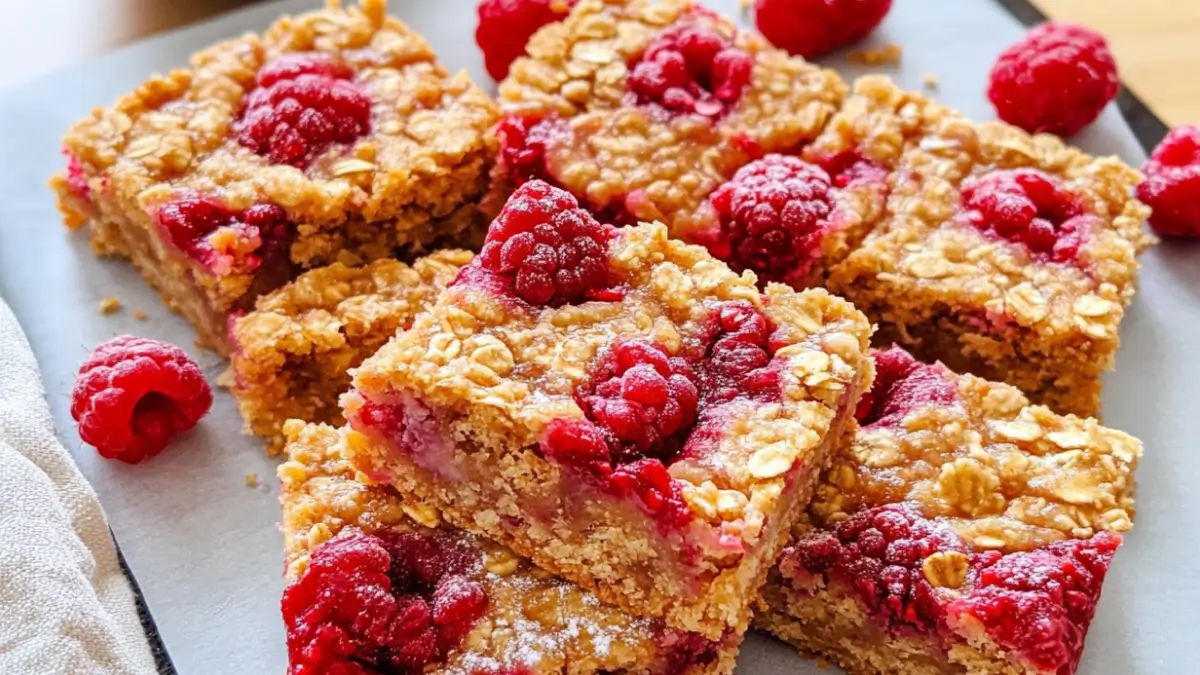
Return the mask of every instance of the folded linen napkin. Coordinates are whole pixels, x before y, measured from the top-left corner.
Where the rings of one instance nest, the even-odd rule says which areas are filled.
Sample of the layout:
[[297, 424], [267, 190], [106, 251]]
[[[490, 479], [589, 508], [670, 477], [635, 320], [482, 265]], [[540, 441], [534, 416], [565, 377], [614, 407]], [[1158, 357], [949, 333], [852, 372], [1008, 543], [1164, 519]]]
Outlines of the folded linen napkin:
[[21, 329], [5, 302], [0, 298], [0, 673], [39, 675], [153, 675], [157, 671], [136, 611], [132, 589], [121, 569], [107, 522], [96, 495], [56, 437], [38, 366]]

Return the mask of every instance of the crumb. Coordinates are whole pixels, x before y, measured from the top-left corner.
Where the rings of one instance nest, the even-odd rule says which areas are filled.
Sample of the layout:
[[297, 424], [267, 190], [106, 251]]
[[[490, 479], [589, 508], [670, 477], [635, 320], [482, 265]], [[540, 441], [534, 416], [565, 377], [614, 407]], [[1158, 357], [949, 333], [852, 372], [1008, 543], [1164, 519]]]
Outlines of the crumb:
[[133, 313], [133, 317], [138, 320], [144, 320], [148, 317], [145, 311], [139, 309]]
[[115, 296], [110, 296], [103, 298], [99, 305], [99, 311], [101, 315], [106, 316], [111, 314], [117, 311], [121, 308], [122, 304]]
[[257, 487], [259, 483], [259, 478], [257, 473], [247, 473], [244, 478], [246, 486], [252, 488]]
[[868, 48], [851, 51], [846, 57], [852, 63], [868, 65], [899, 65], [902, 55], [902, 48], [897, 44], [892, 43], [876, 48]]
[[931, 89], [936, 89], [939, 83], [938, 79], [935, 75], [931, 74], [925, 74], [922, 80], [925, 87]]

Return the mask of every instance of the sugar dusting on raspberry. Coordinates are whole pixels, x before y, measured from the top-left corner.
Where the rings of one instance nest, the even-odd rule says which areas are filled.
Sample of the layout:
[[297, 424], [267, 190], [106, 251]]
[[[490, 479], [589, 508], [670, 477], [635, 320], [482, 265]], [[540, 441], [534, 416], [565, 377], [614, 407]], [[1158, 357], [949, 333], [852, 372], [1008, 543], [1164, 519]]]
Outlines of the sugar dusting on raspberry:
[[565, 17], [572, 3], [568, 0], [482, 0], [477, 7], [478, 23], [474, 39], [484, 55], [486, 69], [493, 79], [498, 81], [505, 78], [513, 61], [524, 55], [527, 42], [539, 28]]
[[1150, 224], [1157, 233], [1168, 236], [1185, 236], [1200, 237], [1200, 125], [1188, 125], [1172, 129], [1155, 150], [1142, 169], [1145, 179], [1137, 188], [1137, 198], [1151, 208]]
[[194, 193], [185, 193], [159, 207], [155, 213], [157, 222], [166, 232], [169, 239], [177, 248], [215, 274], [221, 275], [254, 272], [270, 254], [281, 253], [291, 235], [291, 224], [284, 209], [274, 204], [257, 204], [243, 211], [231, 210], [212, 197]]
[[536, 179], [524, 184], [516, 191], [490, 226], [481, 252], [455, 279], [451, 286], [469, 283], [510, 294], [533, 306], [557, 306], [591, 300], [619, 300], [623, 292], [611, 277], [607, 257], [608, 244], [618, 231], [610, 225], [602, 224], [581, 207], [571, 194]]
[[962, 192], [963, 218], [979, 230], [1023, 246], [1039, 260], [1073, 264], [1078, 260], [1080, 249], [1087, 239], [1094, 220], [1079, 197], [1063, 188], [1055, 179], [1040, 171], [1032, 169], [998, 170], [965, 182]]
[[631, 64], [627, 85], [637, 105], [651, 105], [674, 114], [692, 113], [715, 118], [724, 114], [736, 104], [751, 79], [754, 62], [750, 54], [734, 45], [732, 40], [702, 21], [686, 19], [660, 33], [647, 47], [641, 56]]
[[1119, 91], [1119, 81], [1115, 61], [1103, 36], [1085, 27], [1062, 22], [1050, 21], [1036, 27], [999, 55], [989, 75], [988, 95], [1001, 119], [1032, 133], [1048, 132], [1066, 136], [1075, 134], [1094, 121]]
[[353, 71], [330, 54], [303, 52], [283, 55], [265, 65], [258, 74], [255, 88], [245, 97], [239, 117], [234, 126], [239, 142], [256, 153], [267, 157], [271, 162], [304, 168], [318, 155], [335, 143], [350, 144], [370, 131], [371, 100], [363, 90], [352, 81]]
[[483, 586], [475, 578], [481, 566], [480, 553], [452, 534], [382, 531], [369, 535], [353, 529], [313, 549], [305, 572], [284, 591], [281, 607], [286, 627], [290, 666], [289, 675], [317, 675], [327, 673], [420, 673], [433, 664], [443, 661], [451, 650], [457, 647], [487, 609], [488, 599]]
[[855, 417], [863, 428], [899, 425], [908, 413], [918, 408], [928, 406], [945, 406], [953, 404], [957, 397], [957, 390], [953, 380], [946, 377], [946, 370], [941, 366], [917, 362], [908, 352], [895, 346], [885, 351], [874, 351], [872, 357], [875, 365], [876, 377], [871, 390], [861, 398]]
[[831, 216], [836, 208], [830, 176], [821, 168], [796, 157], [772, 154], [750, 163], [738, 170], [732, 178], [713, 193], [710, 199], [718, 218], [718, 231], [707, 237], [705, 243], [715, 257], [725, 260], [735, 272], [753, 270], [763, 283], [777, 281], [806, 285], [815, 264], [820, 260], [822, 238], [831, 227]]
[[755, 0], [755, 23], [760, 33], [775, 46], [807, 59], [814, 59], [864, 37], [876, 28], [890, 11], [892, 0]]
[[71, 413], [83, 441], [96, 447], [101, 456], [134, 464], [159, 453], [178, 435], [192, 429], [212, 406], [212, 392], [199, 367], [182, 349], [168, 343], [124, 334], [97, 346], [80, 367], [72, 394]]

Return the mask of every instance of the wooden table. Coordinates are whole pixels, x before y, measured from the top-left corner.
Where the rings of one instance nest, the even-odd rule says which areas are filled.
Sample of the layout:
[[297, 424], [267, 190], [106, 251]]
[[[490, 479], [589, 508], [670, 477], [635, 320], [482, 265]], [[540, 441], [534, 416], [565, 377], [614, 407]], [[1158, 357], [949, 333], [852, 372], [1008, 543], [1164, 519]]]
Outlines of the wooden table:
[[[105, 51], [145, 35], [177, 26], [230, 9], [250, 0], [27, 0], [5, 1], [5, 14], [0, 25], [0, 88]], [[1122, 80], [1169, 125], [1200, 122], [1200, 90], [1195, 73], [1200, 69], [1200, 0], [1034, 0], [1049, 15], [1088, 24], [1109, 36], [1121, 67]]]

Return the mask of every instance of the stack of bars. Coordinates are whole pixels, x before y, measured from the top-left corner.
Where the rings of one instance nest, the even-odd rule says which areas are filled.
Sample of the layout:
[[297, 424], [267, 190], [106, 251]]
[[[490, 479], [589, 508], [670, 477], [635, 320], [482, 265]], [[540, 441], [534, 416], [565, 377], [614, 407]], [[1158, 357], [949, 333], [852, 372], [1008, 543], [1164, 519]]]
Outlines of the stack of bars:
[[[853, 673], [1067, 675], [1075, 672], [1108, 566], [1133, 518], [1132, 492], [1141, 443], [1097, 423], [1101, 374], [1113, 366], [1122, 316], [1134, 296], [1146, 209], [1130, 196], [1138, 174], [1126, 166], [999, 123], [979, 124], [877, 76], [846, 86], [836, 74], [784, 53], [688, 0], [578, 0], [565, 18], [538, 31], [499, 88], [498, 106], [462, 75], [447, 75], [421, 37], [385, 14], [382, 0], [364, 0], [362, 7], [312, 12], [197, 54], [190, 67], [153, 80], [68, 133], [69, 169], [54, 181], [68, 225], [88, 224], [98, 252], [125, 256], [232, 363], [229, 380], [249, 429], [286, 457], [279, 470], [289, 585], [281, 601], [293, 675], [382, 673], [728, 674], [751, 624]], [[661, 64], [682, 58], [692, 80], [672, 83]]]

